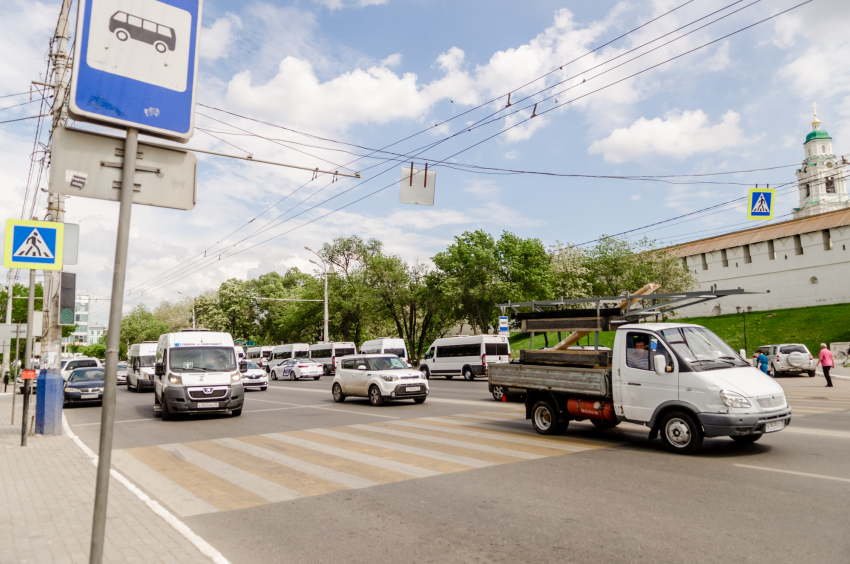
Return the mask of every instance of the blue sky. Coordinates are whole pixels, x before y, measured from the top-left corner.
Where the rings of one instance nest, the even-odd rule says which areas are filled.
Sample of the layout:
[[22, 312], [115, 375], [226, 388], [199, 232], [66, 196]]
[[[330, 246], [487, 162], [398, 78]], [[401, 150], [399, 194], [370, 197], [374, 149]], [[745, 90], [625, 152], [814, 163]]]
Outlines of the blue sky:
[[[456, 133], [505, 106], [506, 96], [532, 99], [510, 110], [539, 102], [538, 114], [557, 105], [536, 92], [568, 78], [555, 97], [562, 106], [510, 129], [530, 115], [530, 109], [458, 135], [421, 155], [441, 160], [496, 134], [447, 163], [555, 173], [612, 176], [703, 174], [799, 164], [812, 117], [811, 104], [817, 101], [822, 127], [832, 134], [837, 155], [845, 151], [850, 130], [850, 42], [846, 35], [850, 5], [836, 0], [816, 0], [793, 11], [602, 90], [594, 91], [800, 3], [791, 1], [717, 2], [711, 0], [639, 2], [534, 2], [330, 0], [238, 3], [206, 0], [204, 10], [198, 103], [331, 140], [379, 149], [416, 133], [420, 134], [387, 150], [405, 154]], [[381, 239], [389, 251], [424, 262], [466, 230], [509, 231], [550, 244], [583, 242], [646, 225], [741, 197], [755, 183], [776, 185], [794, 181], [794, 166], [769, 171], [702, 178], [715, 183], [695, 184], [477, 173], [437, 166], [436, 205], [432, 208], [398, 204], [399, 163], [364, 158], [348, 166], [363, 171], [364, 181], [311, 179], [310, 173], [201, 155], [198, 207], [188, 213], [137, 206], [133, 211], [128, 306], [200, 293], [231, 277], [243, 278], [295, 266], [310, 271], [305, 245], [315, 248], [335, 236], [356, 235]], [[358, 150], [199, 107], [198, 130], [189, 146], [315, 167], [342, 165], [357, 158], [339, 150]], [[17, 55], [0, 62], [0, 96], [26, 91], [43, 67], [43, 55], [58, 14], [58, 4], [3, 0], [0, 47]], [[80, 222], [83, 252], [77, 284], [96, 296], [109, 296], [117, 204], [69, 199], [66, 222]], [[0, 125], [0, 203], [7, 217], [20, 217], [35, 129], [33, 121]], [[643, 233], [663, 242], [679, 242], [747, 226], [744, 207], [731, 206]], [[779, 192], [776, 215], [783, 219], [799, 201], [793, 186]], [[740, 8], [732, 15], [601, 75], [611, 67]], [[34, 104], [0, 111], [0, 120], [32, 115]], [[675, 11], [591, 54], [585, 53], [679, 6]], [[563, 69], [516, 92], [520, 86], [562, 65]], [[183, 263], [204, 252], [224, 259]], [[446, 120], [497, 97], [495, 102], [450, 121]], [[27, 98], [0, 98], [0, 109]], [[271, 206], [275, 206], [235, 234], [229, 234]], [[42, 216], [46, 194], [42, 193], [35, 210]], [[152, 278], [173, 267], [171, 278]], [[287, 147], [256, 136], [289, 141]], [[678, 31], [673, 31], [719, 10], [716, 14]], [[238, 241], [264, 227], [266, 233]], [[392, 187], [355, 202], [390, 183]]]

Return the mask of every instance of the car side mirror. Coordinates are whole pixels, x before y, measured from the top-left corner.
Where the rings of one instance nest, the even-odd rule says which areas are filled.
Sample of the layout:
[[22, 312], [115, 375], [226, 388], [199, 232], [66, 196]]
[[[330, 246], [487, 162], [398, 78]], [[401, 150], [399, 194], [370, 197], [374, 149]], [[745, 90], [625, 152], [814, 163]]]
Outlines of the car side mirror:
[[161, 362], [157, 362], [155, 365], [155, 375], [158, 376], [163, 376], [164, 374], [163, 364]]
[[245, 363], [240, 363], [239, 367], [239, 371], [242, 373], [247, 373], [248, 369], [247, 364]]
[[359, 370], [365, 371], [367, 369], [365, 365], [360, 365], [356, 368]]
[[655, 372], [659, 376], [665, 375], [666, 367], [666, 359], [664, 355], [655, 355], [653, 359]]

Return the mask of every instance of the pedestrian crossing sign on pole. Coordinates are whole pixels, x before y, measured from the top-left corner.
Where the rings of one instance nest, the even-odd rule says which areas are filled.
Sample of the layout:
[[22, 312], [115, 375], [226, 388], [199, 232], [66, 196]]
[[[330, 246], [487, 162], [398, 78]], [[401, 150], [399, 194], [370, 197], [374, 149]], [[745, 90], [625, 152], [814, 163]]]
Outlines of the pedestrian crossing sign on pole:
[[62, 262], [64, 231], [64, 223], [8, 219], [6, 223], [4, 258], [4, 267], [9, 268], [47, 270], [61, 270], [63, 266]]
[[749, 190], [748, 207], [748, 219], [755, 220], [772, 220], [775, 197], [775, 189], [766, 189], [754, 188]]

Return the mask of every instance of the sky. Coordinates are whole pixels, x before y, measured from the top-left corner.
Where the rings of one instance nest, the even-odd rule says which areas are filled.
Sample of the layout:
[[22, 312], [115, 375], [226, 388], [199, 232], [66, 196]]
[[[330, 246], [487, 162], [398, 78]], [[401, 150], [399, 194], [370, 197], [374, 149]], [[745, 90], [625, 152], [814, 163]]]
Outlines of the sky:
[[[197, 205], [191, 212], [135, 205], [133, 209], [124, 309], [197, 295], [230, 278], [246, 279], [295, 267], [312, 273], [311, 252], [335, 237], [357, 235], [383, 241], [386, 251], [424, 263], [465, 231], [482, 229], [497, 237], [505, 230], [549, 244], [581, 244], [624, 231], [668, 245], [752, 226], [740, 201], [654, 226], [647, 226], [741, 198], [756, 184], [780, 187], [774, 216], [784, 221], [799, 201], [793, 173], [804, 157], [802, 144], [811, 127], [813, 102], [838, 155], [847, 154], [850, 140], [850, 3], [838, 0], [814, 0], [759, 24], [805, 0], [720, 1], [704, 0], [567, 2], [544, 0], [523, 4], [493, 0], [324, 0], [232, 2], [204, 1], [194, 137], [184, 146], [326, 170], [359, 171], [362, 179], [352, 179], [198, 153]], [[0, 52], [0, 122], [37, 115], [39, 102], [28, 103], [30, 82], [44, 80], [45, 58], [59, 12], [59, 2], [0, 0]], [[77, 273], [77, 287], [95, 298], [90, 321], [106, 324], [114, 258], [118, 203], [70, 197], [66, 202], [66, 222], [80, 224], [80, 261], [66, 270]], [[40, 160], [46, 147], [35, 145], [37, 119], [0, 123], [0, 206], [6, 219], [45, 215], [47, 173], [29, 178], [31, 155]], [[437, 176], [434, 207], [399, 204], [401, 166], [424, 167]], [[116, 130], [70, 120], [69, 126], [115, 134]], [[48, 144], [47, 129], [42, 127], [38, 143]]]

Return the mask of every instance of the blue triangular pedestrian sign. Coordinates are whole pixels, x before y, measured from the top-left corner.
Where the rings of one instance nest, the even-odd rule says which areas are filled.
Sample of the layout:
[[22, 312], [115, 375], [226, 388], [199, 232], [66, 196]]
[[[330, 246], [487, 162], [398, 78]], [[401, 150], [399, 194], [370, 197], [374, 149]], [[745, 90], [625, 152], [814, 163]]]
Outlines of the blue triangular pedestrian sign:
[[748, 219], [763, 220], [773, 220], [773, 211], [775, 199], [775, 190], [767, 188], [763, 189], [756, 188], [750, 189], [749, 194], [747, 210]]
[[7, 220], [5, 235], [4, 256], [4, 267], [9, 268], [16, 268], [46, 270], [62, 270], [62, 264], [64, 229], [64, 224], [55, 222], [46, 222], [22, 220]]
[[31, 232], [18, 247], [13, 253], [13, 257], [18, 258], [41, 259], [54, 259], [55, 257], [37, 228], [33, 228]]

